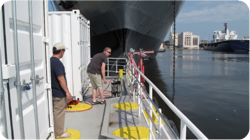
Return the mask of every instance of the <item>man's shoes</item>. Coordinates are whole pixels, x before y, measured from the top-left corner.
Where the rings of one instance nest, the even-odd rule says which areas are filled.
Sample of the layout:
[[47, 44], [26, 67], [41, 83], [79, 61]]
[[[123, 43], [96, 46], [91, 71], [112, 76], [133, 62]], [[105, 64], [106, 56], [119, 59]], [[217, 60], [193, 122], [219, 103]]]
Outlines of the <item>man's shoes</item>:
[[96, 100], [95, 102], [93, 101], [92, 100], [92, 105], [95, 105], [100, 103], [100, 102]]
[[56, 139], [63, 138], [68, 138], [72, 135], [69, 133], [64, 133], [60, 136], [57, 136]]
[[100, 102], [101, 104], [105, 104], [106, 102], [106, 100]]

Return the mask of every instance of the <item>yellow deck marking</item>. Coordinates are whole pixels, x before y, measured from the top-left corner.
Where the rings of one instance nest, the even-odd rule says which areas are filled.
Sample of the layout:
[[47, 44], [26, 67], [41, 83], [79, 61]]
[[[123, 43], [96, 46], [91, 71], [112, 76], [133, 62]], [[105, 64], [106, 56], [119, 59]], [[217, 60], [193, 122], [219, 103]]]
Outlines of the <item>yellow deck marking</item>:
[[[120, 128], [114, 131], [113, 134], [113, 135], [127, 139], [149, 139], [149, 128], [138, 126], [136, 127], [126, 127]], [[154, 131], [153, 134], [155, 134]]]
[[138, 104], [133, 102], [127, 102], [123, 103], [119, 103], [114, 105], [114, 108], [122, 110], [129, 110], [134, 109], [138, 109]]
[[77, 130], [72, 129], [68, 129], [67, 128], [66, 133], [70, 133], [72, 135], [68, 138], [58, 138], [61, 139], [80, 139], [81, 135], [81, 133]]
[[[157, 119], [159, 116], [158, 112], [157, 114], [156, 112], [157, 118], [155, 116], [153, 112], [152, 113], [152, 118], [155, 124], [158, 124], [158, 120]], [[146, 117], [148, 122], [149, 122], [149, 117], [147, 111], [144, 111], [144, 113]], [[153, 109], [155, 113], [156, 111], [156, 110], [153, 105]], [[163, 122], [165, 121], [161, 120], [162, 123], [165, 123]]]
[[68, 105], [72, 108], [67, 108], [66, 111], [80, 111], [89, 110], [92, 106], [88, 104], [79, 103], [76, 105]]

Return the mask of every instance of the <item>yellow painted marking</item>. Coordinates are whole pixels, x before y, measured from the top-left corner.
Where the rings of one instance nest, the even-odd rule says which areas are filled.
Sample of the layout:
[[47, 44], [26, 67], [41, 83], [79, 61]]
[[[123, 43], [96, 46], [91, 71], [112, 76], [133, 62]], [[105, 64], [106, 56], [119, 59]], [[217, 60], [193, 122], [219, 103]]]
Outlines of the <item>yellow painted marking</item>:
[[72, 129], [68, 129], [67, 128], [66, 133], [70, 133], [72, 135], [68, 138], [58, 138], [61, 139], [80, 139], [81, 135], [81, 133], [77, 130]]
[[[126, 127], [120, 128], [114, 131], [113, 134], [113, 135], [127, 139], [149, 139], [149, 128], [138, 126], [136, 127]], [[154, 131], [153, 134], [155, 134]]]
[[128, 78], [130, 78], [130, 72], [129, 70], [127, 76], [128, 74]]
[[[155, 124], [158, 124], [158, 121], [153, 112], [152, 113], [152, 118]], [[149, 116], [147, 112], [148, 111], [144, 111], [144, 113], [146, 117], [148, 122], [149, 122]], [[155, 113], [156, 111], [156, 110], [153, 105], [153, 109]], [[159, 117], [159, 115], [160, 114], [156, 113], [157, 117]], [[165, 123], [163, 122], [165, 121], [161, 120], [162, 123]]]
[[76, 105], [68, 105], [72, 108], [67, 108], [66, 111], [82, 111], [90, 109], [92, 106], [88, 104], [79, 103]]
[[119, 103], [114, 105], [114, 108], [124, 110], [138, 109], [138, 104], [133, 102], [127, 102], [123, 103]]

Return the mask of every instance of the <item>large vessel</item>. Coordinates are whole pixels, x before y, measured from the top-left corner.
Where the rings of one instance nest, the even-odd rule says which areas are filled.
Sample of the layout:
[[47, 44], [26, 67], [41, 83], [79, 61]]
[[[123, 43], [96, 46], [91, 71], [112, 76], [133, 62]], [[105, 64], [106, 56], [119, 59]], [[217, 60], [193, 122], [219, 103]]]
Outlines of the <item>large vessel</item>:
[[244, 39], [240, 40], [238, 39], [238, 35], [236, 31], [229, 31], [227, 27], [227, 23], [225, 23], [225, 30], [218, 31], [214, 31], [213, 38], [213, 42], [209, 43], [204, 43], [204, 49], [208, 50], [223, 51], [227, 51], [244, 52], [248, 52], [249, 50], [249, 39]]
[[62, 1], [58, 1], [54, 0], [54, 4], [56, 5], [58, 11], [70, 11], [73, 9], [79, 9], [81, 13], [88, 19], [90, 20], [91, 26], [91, 57], [95, 54], [103, 51], [104, 47], [108, 46], [112, 48], [112, 53], [111, 57], [121, 57], [132, 48], [136, 51], [140, 49], [154, 51], [156, 52], [150, 56], [154, 58], [161, 44], [169, 30], [174, 21], [174, 12], [176, 12], [176, 17], [179, 12], [181, 8], [184, 3], [184, 0], [180, 1], [125, 1], [68, 1], [70, 0]]

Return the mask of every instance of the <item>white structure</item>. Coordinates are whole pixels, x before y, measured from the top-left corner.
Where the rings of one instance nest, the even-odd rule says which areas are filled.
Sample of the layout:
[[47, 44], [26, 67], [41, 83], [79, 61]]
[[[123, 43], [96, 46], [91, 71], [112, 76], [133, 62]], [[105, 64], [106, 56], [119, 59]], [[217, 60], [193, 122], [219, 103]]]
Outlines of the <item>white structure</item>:
[[[173, 46], [174, 44], [174, 33], [173, 33], [171, 34], [170, 35], [170, 40], [169, 38], [170, 42], [170, 46]], [[176, 33], [175, 36], [175, 46], [178, 46], [178, 35], [180, 34]]]
[[244, 35], [243, 40], [249, 40], [249, 36], [245, 36]]
[[0, 12], [0, 36], [1, 64], [0, 69], [2, 69], [2, 77], [0, 80], [3, 85], [3, 89], [4, 101], [1, 97], [1, 108], [5, 106], [6, 110], [0, 112], [1, 119], [0, 124], [1, 132], [6, 133], [4, 136], [9, 139], [47, 139], [47, 138], [53, 130], [52, 100], [50, 78], [50, 64], [48, 51], [48, 38], [47, 34], [48, 32], [46, 24], [46, 12], [48, 8], [40, 5], [48, 5], [47, 1], [39, 1], [35, 0], [31, 1], [26, 0], [24, 1], [7, 1], [4, 5], [4, 10]]
[[199, 49], [199, 35], [193, 35], [193, 33], [191, 32], [183, 32], [179, 34], [178, 37], [178, 48], [183, 49]]
[[164, 42], [162, 42], [160, 46], [159, 50], [164, 50], [165, 49], [164, 45], [165, 47]]
[[225, 23], [225, 30], [218, 31], [214, 31], [213, 38], [213, 42], [218, 42], [228, 40], [237, 40], [238, 38], [237, 32], [235, 31], [229, 31], [227, 28], [227, 23]]
[[65, 53], [63, 58], [61, 60], [65, 67], [67, 82], [68, 87], [71, 94], [82, 101], [82, 96], [87, 89], [89, 82], [87, 75], [87, 67], [89, 63], [90, 59], [90, 25], [89, 27], [90, 22], [82, 15], [79, 10], [75, 10], [71, 11], [49, 12], [48, 15], [49, 26], [50, 46], [49, 44], [50, 50], [51, 55], [52, 53], [52, 49], [54, 44], [58, 42], [62, 43], [69, 48]]
[[[172, 25], [171, 28], [169, 39], [170, 43], [169, 41], [170, 45], [169, 48], [173, 48], [174, 44], [174, 38], [175, 40], [175, 46], [178, 46], [178, 35], [180, 34], [174, 33], [176, 34], [172, 33]], [[175, 35], [175, 39], [174, 37]]]
[[31, 1], [26, 0], [24, 1], [9, 1], [4, 4], [4, 9], [0, 11], [0, 86], [0, 129], [6, 138], [11, 139], [47, 139], [54, 136], [53, 108], [51, 88], [50, 59], [52, 55], [52, 46], [57, 42], [62, 42], [65, 46], [69, 48], [61, 60], [64, 64], [66, 72], [67, 82], [71, 94], [82, 99], [82, 93], [88, 82], [86, 71], [86, 67], [89, 62], [90, 56], [90, 32], [89, 21], [80, 14], [79, 10], [75, 10], [71, 12], [64, 12], [48, 13], [48, 0], [42, 1], [33, 0]]

